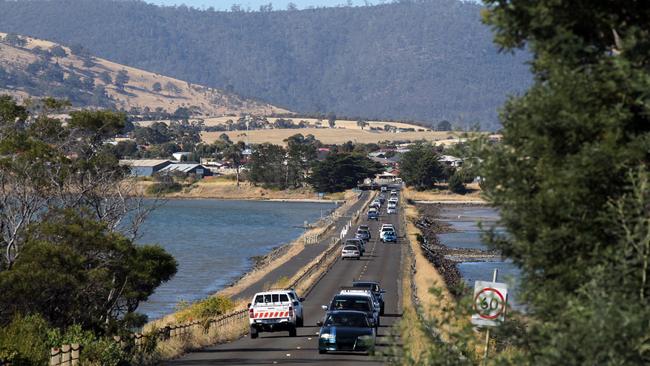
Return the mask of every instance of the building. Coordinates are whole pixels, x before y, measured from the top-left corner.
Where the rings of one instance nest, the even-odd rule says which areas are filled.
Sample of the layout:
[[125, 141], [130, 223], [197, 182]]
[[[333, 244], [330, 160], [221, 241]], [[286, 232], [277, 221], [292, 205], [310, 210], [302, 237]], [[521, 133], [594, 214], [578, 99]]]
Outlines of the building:
[[458, 167], [462, 166], [463, 160], [459, 158], [453, 156], [447, 155], [441, 155], [440, 158], [440, 162], [452, 167]]
[[173, 158], [177, 161], [187, 161], [191, 155], [191, 152], [177, 152], [172, 154]]
[[212, 172], [208, 169], [202, 165], [197, 163], [172, 163], [159, 170], [161, 174], [179, 174], [187, 176], [188, 175], [193, 174], [200, 178], [207, 176], [211, 176]]
[[143, 159], [139, 160], [120, 160], [118, 165], [130, 167], [131, 175], [136, 176], [141, 176], [146, 177], [151, 176], [172, 163], [168, 160], [148, 159]]

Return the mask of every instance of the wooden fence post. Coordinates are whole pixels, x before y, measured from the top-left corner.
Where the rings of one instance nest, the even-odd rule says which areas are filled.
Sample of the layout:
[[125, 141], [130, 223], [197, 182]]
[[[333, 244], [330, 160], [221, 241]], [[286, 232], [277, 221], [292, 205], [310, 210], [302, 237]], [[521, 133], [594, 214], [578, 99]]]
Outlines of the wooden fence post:
[[75, 344], [71, 344], [71, 366], [75, 366], [79, 365], [80, 361], [80, 345], [77, 343], [73, 343]]
[[61, 365], [65, 366], [69, 366], [71, 362], [71, 349], [70, 345], [63, 345], [61, 348]]
[[60, 365], [61, 357], [61, 353], [59, 348], [51, 348], [50, 365], [51, 366], [58, 366]]

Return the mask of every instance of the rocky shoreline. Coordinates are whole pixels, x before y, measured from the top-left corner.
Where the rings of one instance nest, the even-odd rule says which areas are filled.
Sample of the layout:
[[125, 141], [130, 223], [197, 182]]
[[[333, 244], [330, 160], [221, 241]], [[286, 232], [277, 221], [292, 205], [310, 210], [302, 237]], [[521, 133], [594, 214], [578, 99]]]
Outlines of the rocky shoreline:
[[436, 204], [416, 203], [416, 207], [418, 211], [418, 217], [413, 224], [420, 230], [422, 234], [418, 239], [419, 244], [428, 260], [432, 263], [444, 279], [447, 286], [452, 293], [458, 294], [460, 288], [462, 283], [462, 277], [458, 268], [457, 264], [463, 262], [490, 261], [502, 258], [498, 252], [494, 251], [475, 249], [467, 249], [449, 248], [440, 241], [438, 234], [457, 232], [451, 226], [443, 221], [439, 220], [441, 210], [440, 205]]

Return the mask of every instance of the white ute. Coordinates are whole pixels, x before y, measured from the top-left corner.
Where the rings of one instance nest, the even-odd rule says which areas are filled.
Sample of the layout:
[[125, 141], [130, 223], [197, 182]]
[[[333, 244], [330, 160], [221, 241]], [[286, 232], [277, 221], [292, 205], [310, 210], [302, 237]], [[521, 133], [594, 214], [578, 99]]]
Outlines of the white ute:
[[254, 295], [252, 301], [248, 306], [249, 312], [250, 337], [254, 339], [257, 338], [260, 332], [288, 331], [290, 336], [295, 337], [297, 333], [295, 328], [303, 326], [303, 311], [302, 302], [305, 298], [299, 298], [294, 290], [272, 290], [274, 291], [261, 292]]

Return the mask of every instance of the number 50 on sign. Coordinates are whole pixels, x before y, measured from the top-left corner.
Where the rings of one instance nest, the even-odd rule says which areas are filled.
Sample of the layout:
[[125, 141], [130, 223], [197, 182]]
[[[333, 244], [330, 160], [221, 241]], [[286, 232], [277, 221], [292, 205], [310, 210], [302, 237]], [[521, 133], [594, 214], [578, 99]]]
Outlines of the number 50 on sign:
[[507, 284], [494, 282], [476, 281], [474, 290], [473, 307], [474, 312], [470, 321], [475, 325], [480, 326], [498, 326], [500, 322], [504, 322], [507, 305]]

